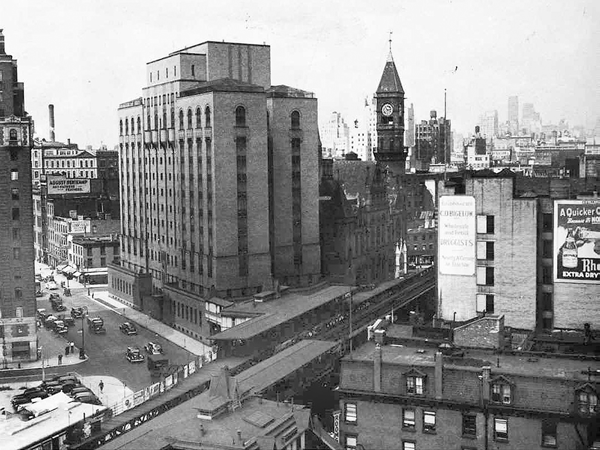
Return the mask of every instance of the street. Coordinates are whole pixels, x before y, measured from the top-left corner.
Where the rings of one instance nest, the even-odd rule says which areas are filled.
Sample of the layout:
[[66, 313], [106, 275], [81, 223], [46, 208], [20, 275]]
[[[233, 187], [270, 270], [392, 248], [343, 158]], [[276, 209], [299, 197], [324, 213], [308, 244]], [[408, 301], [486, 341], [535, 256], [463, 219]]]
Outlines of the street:
[[[145, 355], [143, 348], [149, 341], [158, 343], [163, 347], [164, 353], [169, 359], [169, 364], [183, 365], [193, 357], [184, 349], [178, 346], [136, 323], [138, 335], [127, 336], [119, 330], [119, 326], [124, 322], [129, 320], [124, 318], [114, 310], [111, 306], [92, 299], [87, 296], [87, 289], [83, 287], [71, 287], [72, 297], [66, 297], [62, 294], [62, 290], [53, 291], [60, 293], [67, 310], [60, 313], [69, 316], [72, 307], [82, 306], [86, 308], [90, 317], [99, 317], [103, 319], [107, 333], [98, 335], [89, 332], [86, 319], [75, 319], [75, 326], [69, 327], [68, 333], [63, 336], [51, 333], [50, 339], [65, 342], [57, 347], [63, 350], [69, 341], [73, 341], [77, 349], [84, 345], [85, 352], [88, 357], [87, 361], [72, 366], [58, 367], [52, 367], [52, 372], [60, 373], [64, 371], [73, 371], [85, 376], [92, 375], [110, 375], [122, 381], [134, 391], [138, 390], [153, 383], [145, 363], [131, 364], [125, 357], [125, 353], [128, 346], [138, 346]], [[44, 290], [45, 296], [37, 298], [38, 308], [45, 308], [47, 312], [53, 312], [50, 304], [48, 291]], [[59, 356], [45, 353], [46, 359]], [[46, 329], [40, 332], [49, 333]]]

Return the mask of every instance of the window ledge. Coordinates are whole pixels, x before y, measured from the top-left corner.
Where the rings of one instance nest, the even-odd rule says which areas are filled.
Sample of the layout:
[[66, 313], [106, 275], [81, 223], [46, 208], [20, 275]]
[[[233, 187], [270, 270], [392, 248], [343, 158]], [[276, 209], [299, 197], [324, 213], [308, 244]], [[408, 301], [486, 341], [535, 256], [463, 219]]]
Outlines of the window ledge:
[[544, 448], [551, 448], [555, 449], [559, 447], [558, 446], [557, 444], [543, 444], [542, 442], [541, 447]]
[[494, 440], [495, 442], [502, 443], [509, 443], [509, 440], [506, 438], [501, 438], [495, 437]]
[[466, 439], [475, 440], [477, 439], [477, 437], [476, 435], [468, 434], [464, 434], [463, 433], [462, 438]]
[[403, 425], [402, 430], [402, 431], [411, 432], [415, 432], [416, 434], [416, 427], [404, 427]]
[[425, 434], [429, 434], [433, 435], [437, 434], [436, 430], [423, 429], [422, 433], [423, 432]]
[[349, 422], [350, 421], [345, 421], [343, 422], [347, 425], [357, 426], [357, 421]]

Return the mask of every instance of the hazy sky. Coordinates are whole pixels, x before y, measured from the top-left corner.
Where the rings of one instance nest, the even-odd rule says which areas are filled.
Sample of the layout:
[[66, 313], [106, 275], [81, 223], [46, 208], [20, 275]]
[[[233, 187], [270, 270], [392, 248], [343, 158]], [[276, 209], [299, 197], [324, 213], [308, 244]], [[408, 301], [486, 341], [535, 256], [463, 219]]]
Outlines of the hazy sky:
[[556, 123], [563, 117], [571, 123], [592, 126], [600, 115], [600, 0], [435, 0], [392, 0], [388, 1], [330, 0], [277, 1], [257, 0], [183, 0], [170, 2], [151, 0], [18, 0], [0, 5], [0, 28], [4, 29], [7, 52], [19, 61], [19, 80], [25, 83], [26, 110], [35, 118], [37, 136], [48, 138], [48, 104], [55, 104], [56, 140], [77, 142], [81, 146], [115, 145], [118, 139], [117, 104], [139, 97], [145, 81], [145, 64], [176, 50], [211, 39], [271, 45], [272, 84], [285, 84], [316, 93], [321, 119], [333, 111], [340, 111], [349, 123], [362, 116], [363, 99], [375, 92], [388, 54], [388, 33], [392, 30], [392, 50], [407, 97], [406, 104], [414, 103], [416, 121], [428, 118], [430, 109], [443, 110], [444, 87], [448, 92], [448, 115], [456, 132], [471, 132], [481, 112], [497, 108], [501, 122], [507, 119], [507, 96], [518, 95], [521, 103], [532, 102], [545, 123]]

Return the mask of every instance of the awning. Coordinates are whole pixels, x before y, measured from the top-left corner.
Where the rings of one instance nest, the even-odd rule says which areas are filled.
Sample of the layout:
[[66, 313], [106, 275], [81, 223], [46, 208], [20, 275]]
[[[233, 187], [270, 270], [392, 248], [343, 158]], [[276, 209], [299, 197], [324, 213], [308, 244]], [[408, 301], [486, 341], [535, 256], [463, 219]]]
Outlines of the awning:
[[77, 270], [76, 269], [70, 266], [66, 266], [63, 270], [64, 273], [69, 274], [73, 273]]
[[81, 272], [78, 271], [74, 273], [73, 274], [74, 277], [78, 277], [81, 276]]
[[67, 268], [67, 265], [60, 265], [56, 267], [56, 270], [60, 272], [61, 271], [63, 271], [66, 266]]

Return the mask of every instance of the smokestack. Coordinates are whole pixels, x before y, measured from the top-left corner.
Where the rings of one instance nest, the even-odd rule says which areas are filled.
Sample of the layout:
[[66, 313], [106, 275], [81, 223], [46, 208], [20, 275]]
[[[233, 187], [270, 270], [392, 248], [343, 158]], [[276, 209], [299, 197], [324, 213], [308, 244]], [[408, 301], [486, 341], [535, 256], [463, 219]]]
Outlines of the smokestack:
[[2, 55], [6, 54], [5, 51], [5, 39], [3, 33], [3, 29], [0, 29], [0, 55]]
[[55, 142], [55, 123], [54, 110], [54, 106], [53, 104], [49, 104], [48, 109], [49, 107], [49, 124], [50, 130], [49, 129], [50, 136], [49, 134], [50, 140], [51, 142]]

